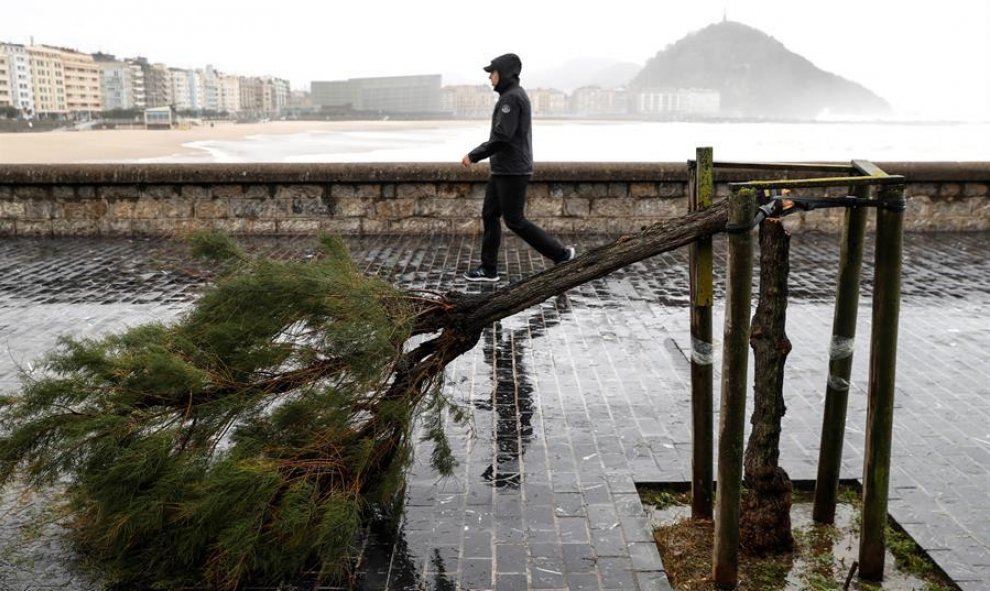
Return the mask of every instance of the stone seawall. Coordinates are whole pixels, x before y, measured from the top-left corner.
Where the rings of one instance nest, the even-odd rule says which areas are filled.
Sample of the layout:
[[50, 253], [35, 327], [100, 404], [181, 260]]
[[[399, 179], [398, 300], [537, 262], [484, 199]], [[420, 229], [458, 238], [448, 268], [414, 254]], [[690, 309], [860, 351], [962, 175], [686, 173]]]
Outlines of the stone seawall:
[[[238, 234], [297, 234], [324, 231], [347, 234], [422, 233], [479, 233], [487, 170], [483, 165], [466, 169], [454, 164], [394, 164], [24, 165], [0, 165], [0, 236], [165, 235], [212, 227]], [[688, 167], [681, 163], [540, 163], [529, 190], [527, 216], [554, 233], [625, 233], [686, 213]], [[885, 172], [906, 176], [908, 204], [906, 228], [913, 231], [990, 231], [990, 163], [918, 163], [877, 163]], [[838, 231], [843, 213], [837, 209], [803, 213], [795, 227], [802, 230]], [[766, 172], [717, 169], [717, 195], [727, 196], [729, 182], [776, 177]], [[829, 189], [827, 195], [845, 195], [845, 189]], [[822, 190], [802, 193], [813, 197], [827, 194]], [[791, 174], [795, 179], [808, 174]]]

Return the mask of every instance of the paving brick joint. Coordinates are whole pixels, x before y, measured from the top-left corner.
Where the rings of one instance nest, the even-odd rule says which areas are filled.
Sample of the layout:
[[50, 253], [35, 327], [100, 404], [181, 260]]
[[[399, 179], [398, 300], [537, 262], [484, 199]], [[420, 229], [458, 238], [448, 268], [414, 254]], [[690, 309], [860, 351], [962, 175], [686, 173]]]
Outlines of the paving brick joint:
[[[442, 479], [429, 469], [430, 444], [418, 443], [399, 532], [372, 532], [364, 551], [362, 589], [546, 589], [641, 590], [670, 589], [636, 487], [636, 482], [685, 482], [690, 476], [689, 343], [686, 252], [673, 252], [638, 263], [506, 319], [485, 331], [478, 346], [448, 367], [445, 392], [470, 413], [469, 423], [447, 425], [458, 466], [452, 476]], [[889, 510], [891, 514], [965, 591], [990, 589], [990, 367], [990, 233], [906, 235]], [[60, 334], [95, 335], [151, 320], [168, 320], [181, 313], [212, 278], [210, 268], [191, 263], [182, 244], [156, 239], [6, 239], [0, 253], [0, 392], [16, 391], [19, 370], [29, 370]], [[838, 254], [836, 236], [801, 233], [793, 237], [788, 334], [795, 348], [788, 359], [781, 462], [793, 479], [815, 478]], [[25, 530], [37, 529], [41, 498], [22, 499], [9, 490], [0, 500], [0, 588], [94, 590], [101, 584], [78, 569], [61, 527], [54, 522], [24, 539]], [[459, 275], [478, 259], [479, 240], [469, 236], [382, 236], [346, 239], [360, 268], [404, 287], [478, 292], [493, 288], [466, 284]], [[863, 466], [873, 243], [868, 242], [841, 477], [859, 479]], [[512, 236], [504, 244], [501, 274], [510, 282], [544, 269], [548, 263]], [[249, 251], [302, 260], [316, 249], [311, 238], [250, 238]], [[610, 239], [603, 236], [572, 237], [580, 252]], [[722, 330], [721, 286], [714, 317], [717, 336]], [[717, 270], [723, 267], [724, 242], [716, 240]]]

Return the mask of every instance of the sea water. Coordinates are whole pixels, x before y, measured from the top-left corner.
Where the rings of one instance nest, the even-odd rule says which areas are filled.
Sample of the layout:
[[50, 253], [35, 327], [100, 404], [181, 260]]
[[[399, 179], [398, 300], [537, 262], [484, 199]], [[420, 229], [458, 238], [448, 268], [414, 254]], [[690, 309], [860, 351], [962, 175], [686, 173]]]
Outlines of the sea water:
[[[697, 146], [713, 146], [716, 160], [828, 162], [861, 159], [876, 161], [990, 161], [990, 123], [770, 123], [587, 121], [536, 120], [533, 127], [534, 156], [537, 162], [676, 162], [693, 158]], [[258, 134], [238, 140], [215, 140], [192, 142], [184, 146], [199, 151], [195, 154], [143, 159], [139, 162], [271, 162], [294, 163], [389, 162], [459, 162], [463, 155], [488, 137], [488, 121], [440, 122], [436, 124], [397, 122], [373, 122], [364, 127], [351, 125], [341, 130], [316, 130], [287, 134]]]

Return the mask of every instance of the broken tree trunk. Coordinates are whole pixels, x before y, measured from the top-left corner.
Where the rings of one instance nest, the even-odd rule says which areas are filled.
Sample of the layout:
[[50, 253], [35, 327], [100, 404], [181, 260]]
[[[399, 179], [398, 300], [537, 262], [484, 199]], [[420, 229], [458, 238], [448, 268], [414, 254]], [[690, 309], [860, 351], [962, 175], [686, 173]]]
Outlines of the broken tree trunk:
[[654, 225], [512, 285], [484, 294], [433, 294], [396, 288], [378, 278], [361, 274], [338, 237], [322, 237], [322, 254], [303, 263], [246, 256], [228, 237], [209, 234], [190, 239], [201, 255], [215, 259], [224, 273], [174, 324], [151, 323], [97, 339], [63, 340], [16, 398], [0, 397], [0, 486], [17, 480], [37, 487], [71, 480], [67, 495], [75, 544], [109, 576], [108, 584], [131, 588], [203, 587], [233, 590], [249, 583], [273, 586], [309, 568], [335, 580], [345, 577], [356, 556], [359, 528], [373, 509], [385, 509], [401, 495], [404, 471], [411, 454], [413, 425], [421, 415], [434, 446], [433, 465], [442, 472], [451, 459], [439, 415], [457, 410], [444, 402], [440, 386], [446, 365], [475, 346], [483, 330], [494, 322], [630, 264], [724, 230], [727, 206], [722, 202], [706, 210]]
[[587, 282], [604, 276], [623, 267], [661, 253], [685, 246], [699, 239], [724, 231], [727, 218], [727, 203], [722, 201], [703, 211], [693, 212], [679, 218], [647, 227], [637, 233], [623, 236], [611, 243], [588, 251], [567, 264], [557, 266], [491, 293], [477, 295], [447, 294], [444, 306], [433, 309], [417, 323], [416, 333], [427, 333], [442, 329], [466, 333], [481, 330], [495, 321], [509, 316]]
[[746, 493], [743, 498], [740, 521], [741, 545], [750, 554], [763, 555], [790, 551], [794, 546], [790, 518], [792, 485], [786, 472], [778, 466], [781, 420], [786, 411], [783, 390], [785, 361], [791, 349], [791, 344], [785, 333], [789, 264], [789, 237], [782, 224], [775, 220], [767, 220], [760, 227], [761, 268], [758, 306], [753, 318], [750, 341], [754, 354], [754, 406], [751, 422], [753, 426], [746, 450], [744, 462]]

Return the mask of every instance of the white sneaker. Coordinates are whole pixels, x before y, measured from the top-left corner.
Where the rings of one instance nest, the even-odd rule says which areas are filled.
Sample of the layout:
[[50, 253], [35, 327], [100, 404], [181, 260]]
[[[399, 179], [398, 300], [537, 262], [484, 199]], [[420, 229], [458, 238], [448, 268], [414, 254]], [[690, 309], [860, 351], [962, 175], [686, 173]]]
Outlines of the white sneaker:
[[501, 279], [497, 273], [488, 271], [484, 268], [479, 266], [464, 273], [463, 276], [466, 280], [474, 282], [497, 282]]

